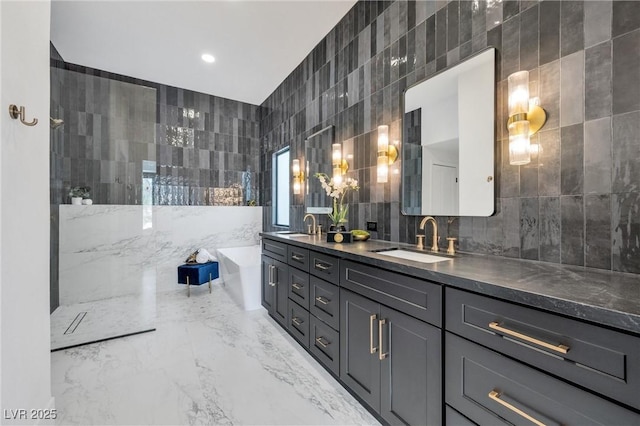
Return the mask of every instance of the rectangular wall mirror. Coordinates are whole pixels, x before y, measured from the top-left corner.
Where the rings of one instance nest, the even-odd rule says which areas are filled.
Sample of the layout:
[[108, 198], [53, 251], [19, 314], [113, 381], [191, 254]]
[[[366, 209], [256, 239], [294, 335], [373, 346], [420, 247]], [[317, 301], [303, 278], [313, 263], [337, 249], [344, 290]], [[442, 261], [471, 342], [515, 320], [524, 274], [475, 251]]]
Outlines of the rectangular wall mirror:
[[491, 216], [494, 210], [495, 84], [495, 48], [489, 48], [457, 65], [409, 87], [404, 94], [403, 136], [402, 151], [402, 211], [404, 215], [473, 216]]
[[305, 179], [303, 187], [304, 193], [304, 201], [305, 213], [323, 214], [332, 213], [332, 208], [331, 200], [322, 188], [319, 181], [314, 175], [317, 173], [324, 173], [331, 177], [332, 173], [332, 147], [334, 136], [334, 126], [331, 125], [309, 136], [305, 141], [305, 171]]

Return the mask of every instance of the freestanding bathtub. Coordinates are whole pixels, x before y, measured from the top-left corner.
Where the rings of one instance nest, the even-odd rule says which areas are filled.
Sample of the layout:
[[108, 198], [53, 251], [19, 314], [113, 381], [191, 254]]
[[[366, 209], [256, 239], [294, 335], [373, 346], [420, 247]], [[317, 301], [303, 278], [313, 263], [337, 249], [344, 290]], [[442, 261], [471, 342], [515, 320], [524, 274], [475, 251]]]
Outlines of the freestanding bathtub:
[[259, 245], [229, 248], [217, 249], [217, 257], [220, 264], [225, 288], [235, 302], [245, 310], [254, 310], [261, 307], [261, 249]]

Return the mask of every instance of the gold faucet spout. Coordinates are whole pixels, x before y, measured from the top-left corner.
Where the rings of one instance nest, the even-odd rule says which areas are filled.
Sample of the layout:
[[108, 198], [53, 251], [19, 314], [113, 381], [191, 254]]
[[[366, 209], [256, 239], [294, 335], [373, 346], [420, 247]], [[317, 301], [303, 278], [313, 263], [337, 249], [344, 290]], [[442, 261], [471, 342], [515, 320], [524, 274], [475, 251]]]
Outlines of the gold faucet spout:
[[424, 230], [427, 222], [431, 222], [433, 230], [432, 245], [430, 249], [433, 252], [439, 252], [438, 245], [438, 229], [436, 220], [432, 216], [424, 217], [420, 223], [419, 228], [420, 230]]
[[312, 220], [313, 225], [307, 225], [310, 226], [310, 229], [308, 229], [308, 234], [315, 234], [316, 232], [316, 219], [314, 215], [309, 213], [310, 214], [306, 214], [303, 219], [303, 223], [307, 224], [306, 223], [306, 219], [310, 217]]

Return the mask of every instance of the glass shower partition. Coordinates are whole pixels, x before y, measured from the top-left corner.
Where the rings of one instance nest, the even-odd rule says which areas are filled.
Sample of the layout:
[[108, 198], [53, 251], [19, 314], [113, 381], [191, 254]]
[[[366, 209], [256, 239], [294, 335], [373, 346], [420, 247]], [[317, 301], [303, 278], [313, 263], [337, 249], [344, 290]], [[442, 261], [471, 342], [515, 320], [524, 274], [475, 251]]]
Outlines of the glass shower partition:
[[[156, 89], [63, 69], [51, 67], [51, 117], [64, 119], [64, 125], [51, 130], [51, 251], [52, 259], [51, 288], [51, 340], [52, 350], [153, 330], [156, 316], [156, 285], [155, 242], [152, 198], [156, 156]], [[68, 189], [74, 186], [89, 186], [93, 205], [69, 205]]]

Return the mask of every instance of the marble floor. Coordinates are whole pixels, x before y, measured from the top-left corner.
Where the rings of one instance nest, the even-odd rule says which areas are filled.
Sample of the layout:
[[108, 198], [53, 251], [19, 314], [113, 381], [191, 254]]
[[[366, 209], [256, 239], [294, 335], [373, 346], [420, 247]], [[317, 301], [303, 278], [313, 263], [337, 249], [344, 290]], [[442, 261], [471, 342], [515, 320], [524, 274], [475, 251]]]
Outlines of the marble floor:
[[224, 289], [214, 285], [212, 294], [203, 286], [193, 289], [190, 299], [183, 290], [158, 293], [156, 331], [58, 351], [52, 353], [52, 386], [58, 412], [57, 424], [162, 425], [220, 425], [224, 424], [259, 425], [379, 424], [376, 420], [306, 352], [262, 310], [243, 312], [232, 301]]

